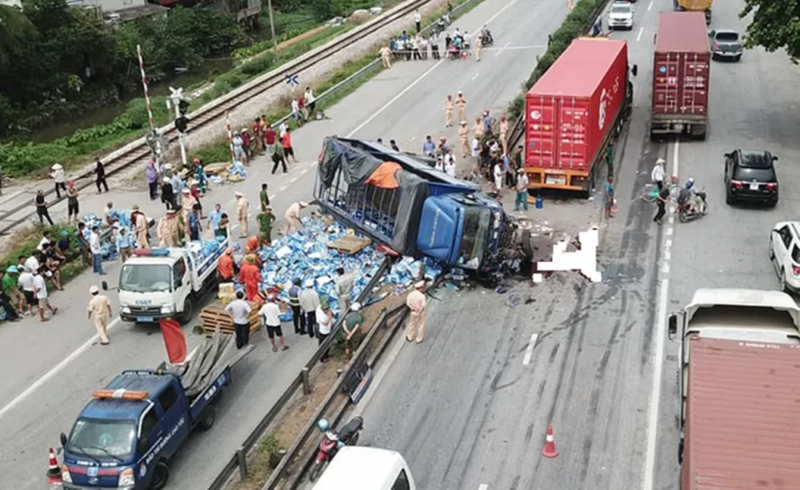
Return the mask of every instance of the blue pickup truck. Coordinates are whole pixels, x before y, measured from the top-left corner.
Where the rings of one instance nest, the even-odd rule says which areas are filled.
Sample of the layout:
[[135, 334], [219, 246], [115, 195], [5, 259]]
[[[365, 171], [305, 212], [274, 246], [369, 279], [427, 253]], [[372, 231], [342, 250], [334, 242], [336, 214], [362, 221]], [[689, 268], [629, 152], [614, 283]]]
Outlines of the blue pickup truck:
[[487, 276], [525, 268], [533, 259], [533, 247], [529, 231], [521, 228], [514, 217], [505, 212], [497, 198], [482, 192], [478, 185], [455, 178], [433, 168], [429, 157], [394, 151], [378, 142], [334, 137], [327, 137], [320, 154], [314, 194], [317, 205], [347, 226], [355, 229], [400, 255], [430, 257], [447, 266], [463, 268]]
[[95, 391], [93, 398], [79, 414], [69, 435], [60, 434], [63, 448], [62, 483], [64, 490], [82, 490], [111, 488], [119, 490], [163, 489], [166, 485], [170, 474], [169, 461], [196, 426], [206, 431], [215, 423], [216, 403], [225, 387], [231, 383], [231, 367], [252, 350], [252, 345], [237, 351], [231, 335], [217, 335], [207, 339], [179, 369], [173, 370], [162, 364], [157, 370], [130, 370], [122, 372], [104, 389]]

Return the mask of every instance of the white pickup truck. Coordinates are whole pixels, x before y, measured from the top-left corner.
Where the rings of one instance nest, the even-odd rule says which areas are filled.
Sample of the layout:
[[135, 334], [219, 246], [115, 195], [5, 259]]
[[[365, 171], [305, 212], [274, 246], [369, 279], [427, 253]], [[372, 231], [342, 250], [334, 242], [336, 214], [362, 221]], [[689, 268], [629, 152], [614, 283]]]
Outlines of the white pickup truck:
[[[173, 317], [183, 324], [188, 323], [203, 295], [217, 286], [217, 264], [229, 245], [229, 239], [224, 239], [211, 254], [204, 254], [200, 243], [193, 243], [181, 248], [161, 248], [145, 250], [138, 250], [123, 264], [117, 289], [119, 294], [120, 318], [127, 322], [152, 323], [166, 317]], [[107, 290], [108, 286], [104, 281], [103, 288]]]
[[369, 447], [351, 446], [346, 446], [341, 448], [312, 490], [416, 490], [415, 484], [407, 463], [399, 453], [394, 451]]

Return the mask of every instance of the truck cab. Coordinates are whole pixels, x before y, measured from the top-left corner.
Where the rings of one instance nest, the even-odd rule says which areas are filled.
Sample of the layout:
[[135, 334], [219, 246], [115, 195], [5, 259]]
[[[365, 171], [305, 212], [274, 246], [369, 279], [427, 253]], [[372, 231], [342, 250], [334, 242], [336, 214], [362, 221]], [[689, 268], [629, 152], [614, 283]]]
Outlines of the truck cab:
[[156, 322], [162, 318], [175, 316], [182, 324], [190, 321], [202, 294], [216, 285], [216, 266], [229, 243], [228, 239], [224, 239], [213, 252], [204, 256], [201, 245], [193, 243], [184, 248], [164, 248], [135, 251], [133, 256], [124, 263], [120, 274], [118, 287], [121, 319], [127, 322], [149, 323]]
[[415, 484], [408, 465], [400, 453], [391, 450], [354, 446], [345, 446], [340, 449], [312, 490], [416, 490]]
[[132, 372], [123, 372], [105, 389], [96, 391], [91, 402], [83, 409], [73, 426], [69, 436], [61, 435], [64, 453], [62, 471], [63, 485], [66, 490], [93, 488], [112, 488], [129, 490], [151, 488], [163, 488], [169, 475], [167, 462], [190, 432], [192, 425], [189, 415], [189, 402], [177, 376]]

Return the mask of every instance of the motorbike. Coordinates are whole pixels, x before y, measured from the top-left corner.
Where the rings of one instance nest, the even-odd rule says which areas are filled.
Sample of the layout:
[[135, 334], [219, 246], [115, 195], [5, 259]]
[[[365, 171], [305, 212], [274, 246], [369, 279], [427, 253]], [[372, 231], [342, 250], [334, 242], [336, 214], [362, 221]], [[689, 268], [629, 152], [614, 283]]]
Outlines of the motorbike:
[[343, 427], [338, 432], [333, 429], [328, 428], [323, 430], [321, 424], [327, 427], [327, 420], [321, 419], [318, 425], [323, 432], [323, 437], [320, 442], [318, 452], [309, 474], [310, 481], [314, 482], [322, 473], [341, 447], [346, 446], [355, 446], [359, 439], [361, 430], [363, 429], [363, 418], [359, 417], [354, 417]]
[[696, 191], [693, 196], [686, 201], [678, 206], [678, 213], [680, 222], [685, 223], [701, 217], [707, 215], [708, 211], [707, 195], [705, 191]]
[[490, 31], [488, 29], [483, 31], [481, 35], [482, 41], [482, 46], [485, 47], [489, 47], [493, 45], [494, 44], [494, 40], [492, 35]]

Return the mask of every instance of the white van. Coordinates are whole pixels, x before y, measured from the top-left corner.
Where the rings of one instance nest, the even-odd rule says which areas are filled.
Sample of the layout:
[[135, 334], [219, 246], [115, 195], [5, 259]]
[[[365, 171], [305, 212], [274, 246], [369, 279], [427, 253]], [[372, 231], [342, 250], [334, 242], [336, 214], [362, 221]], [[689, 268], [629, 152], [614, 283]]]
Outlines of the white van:
[[397, 452], [389, 450], [354, 446], [345, 446], [340, 449], [320, 478], [312, 490], [416, 490], [415, 484], [407, 464], [403, 457]]

